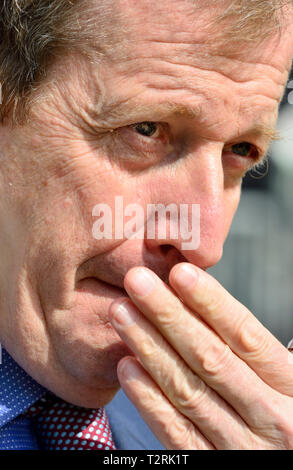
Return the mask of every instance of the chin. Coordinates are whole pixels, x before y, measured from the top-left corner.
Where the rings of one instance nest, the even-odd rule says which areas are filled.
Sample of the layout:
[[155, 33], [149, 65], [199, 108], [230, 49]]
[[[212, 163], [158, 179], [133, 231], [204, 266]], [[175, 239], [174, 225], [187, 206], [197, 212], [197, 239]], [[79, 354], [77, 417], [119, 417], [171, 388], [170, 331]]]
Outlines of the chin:
[[97, 389], [96, 391], [88, 393], [87, 389], [84, 396], [79, 395], [75, 397], [69, 396], [66, 398], [62, 398], [66, 401], [80, 407], [96, 409], [105, 406], [112, 401], [115, 396], [120, 389], [120, 387], [116, 387], [112, 389], [101, 390]]
[[107, 352], [103, 353], [99, 358], [93, 356], [92, 360], [88, 360], [84, 356], [81, 361], [75, 360], [71, 361], [70, 356], [66, 354], [66, 359], [61, 361], [61, 369], [57, 376], [53, 373], [49, 379], [42, 380], [43, 385], [55, 394], [64, 400], [75, 405], [84, 407], [93, 408], [104, 406], [112, 400], [121, 387], [117, 375], [117, 367], [119, 360], [129, 354], [127, 347], [122, 344], [118, 347], [114, 348], [113, 355], [107, 356], [103, 362], [103, 357]]
[[123, 357], [132, 355], [132, 353], [113, 328], [109, 320], [108, 310], [111, 303], [119, 297], [124, 296], [124, 291], [120, 288], [111, 286], [93, 279], [85, 279], [79, 283], [71, 306], [67, 309], [62, 310], [58, 309], [45, 310], [49, 334], [49, 347], [47, 359], [42, 362], [40, 383], [64, 400], [75, 405], [91, 408], [104, 406], [112, 400], [120, 388], [117, 373], [117, 365]]
[[90, 372], [79, 374], [79, 367], [73, 368], [71, 367], [70, 371], [63, 368], [62, 378], [51, 375], [52, 381], [51, 383], [50, 377], [46, 382], [42, 381], [44, 386], [54, 394], [58, 396], [65, 401], [74, 405], [89, 408], [98, 408], [106, 405], [113, 399], [120, 388], [120, 385], [117, 376], [117, 364], [115, 364], [115, 369], [110, 373], [109, 368], [104, 374], [101, 370], [99, 374], [91, 374]]

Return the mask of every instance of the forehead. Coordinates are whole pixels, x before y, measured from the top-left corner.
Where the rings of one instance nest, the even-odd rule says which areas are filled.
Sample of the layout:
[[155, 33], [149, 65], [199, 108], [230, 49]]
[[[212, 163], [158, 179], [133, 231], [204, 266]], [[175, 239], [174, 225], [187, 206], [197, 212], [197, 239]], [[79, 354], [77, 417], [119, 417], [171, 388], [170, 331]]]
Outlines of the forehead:
[[217, 5], [224, 2], [173, 0], [143, 0], [139, 2], [132, 0], [118, 0], [115, 4], [118, 15], [115, 22], [115, 32], [119, 31], [119, 36], [114, 34], [116, 39], [106, 53], [105, 65], [96, 73], [98, 89], [101, 84], [105, 92], [100, 100], [98, 108], [109, 122], [110, 113], [113, 124], [120, 124], [120, 118], [135, 120], [151, 120], [163, 117], [162, 104], [169, 106], [189, 106], [200, 111], [188, 114], [190, 118], [208, 122], [212, 126], [216, 112], [221, 113], [224, 108], [226, 120], [232, 122], [236, 114], [243, 114], [251, 120], [251, 126], [265, 110], [261, 125], [267, 125], [276, 115], [277, 107], [283, 93], [292, 56], [290, 34], [275, 35], [261, 44], [251, 47], [241, 42], [236, 50], [220, 45], [214, 41], [215, 25], [211, 26], [211, 20], [220, 11]]
[[[229, 41], [225, 33], [232, 33], [229, 25], [240, 24], [239, 18], [227, 17], [223, 22], [219, 18], [233, 2], [232, 0], [159, 0], [116, 0], [114, 8], [115, 12], [112, 16], [113, 20], [113, 37], [114, 41], [108, 49], [108, 54], [112, 51], [123, 53], [127, 51], [127, 56], [131, 55], [132, 47], [139, 43], [157, 43], [161, 45], [178, 45], [178, 52], [185, 45], [185, 53], [196, 54], [203, 64], [205, 59], [209, 62], [211, 54], [220, 56], [244, 58], [248, 57], [255, 62], [260, 61], [288, 69], [293, 56], [292, 30], [293, 20], [293, 8], [283, 8], [286, 19], [281, 35], [279, 30], [269, 36], [270, 26], [268, 25], [267, 39], [260, 44], [256, 44], [257, 41], [244, 41], [242, 31], [246, 34], [245, 25], [237, 31], [232, 30], [233, 34]], [[261, 38], [261, 26], [256, 20], [256, 24], [250, 19], [250, 28], [254, 25], [257, 36]], [[279, 48], [281, 39], [282, 52]], [[251, 18], [256, 17], [252, 13]]]
[[[180, 75], [180, 69], [186, 77], [187, 73], [182, 67], [190, 67], [190, 77], [195, 77], [197, 70], [202, 71], [201, 78], [205, 80], [204, 71], [218, 73], [217, 82], [221, 82], [221, 77], [227, 77], [232, 81], [240, 83], [263, 79], [268, 89], [270, 79], [279, 87], [277, 92], [275, 85], [274, 97], [278, 102], [281, 98], [291, 64], [293, 53], [292, 37], [290, 29], [271, 36], [260, 44], [253, 44], [243, 41], [230, 44], [225, 40], [217, 41], [221, 35], [221, 23], [215, 25], [214, 20], [231, 1], [191, 0], [142, 0], [138, 2], [134, 0], [117, 0], [114, 7], [118, 13], [113, 29], [115, 39], [105, 53], [109, 63], [113, 63], [121, 74], [126, 74], [129, 78], [130, 74], [149, 73], [168, 76], [174, 79], [171, 69], [173, 64]], [[173, 66], [174, 76], [177, 73]]]

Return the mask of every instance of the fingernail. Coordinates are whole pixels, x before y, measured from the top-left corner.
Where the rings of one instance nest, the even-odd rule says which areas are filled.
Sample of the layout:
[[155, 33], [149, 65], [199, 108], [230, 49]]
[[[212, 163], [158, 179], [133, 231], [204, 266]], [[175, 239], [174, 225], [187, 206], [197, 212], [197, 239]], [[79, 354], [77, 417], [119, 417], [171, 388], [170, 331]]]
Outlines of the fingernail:
[[121, 366], [119, 366], [119, 373], [120, 371], [127, 382], [136, 379], [141, 375], [138, 367], [134, 362], [133, 360], [124, 360]]
[[130, 325], [134, 323], [135, 323], [137, 317], [137, 313], [135, 309], [128, 301], [125, 301], [119, 304], [114, 304], [111, 308], [113, 315], [113, 319], [115, 323], [116, 321], [119, 325], [126, 326]]
[[154, 288], [156, 283], [154, 278], [147, 270], [143, 269], [138, 269], [133, 272], [131, 277], [129, 281], [129, 285], [132, 291], [138, 296], [145, 296], [151, 293]]
[[197, 280], [198, 276], [198, 274], [195, 269], [191, 266], [187, 264], [185, 264], [181, 266], [176, 270], [174, 275], [174, 279], [176, 283], [179, 287], [188, 287], [192, 285]]

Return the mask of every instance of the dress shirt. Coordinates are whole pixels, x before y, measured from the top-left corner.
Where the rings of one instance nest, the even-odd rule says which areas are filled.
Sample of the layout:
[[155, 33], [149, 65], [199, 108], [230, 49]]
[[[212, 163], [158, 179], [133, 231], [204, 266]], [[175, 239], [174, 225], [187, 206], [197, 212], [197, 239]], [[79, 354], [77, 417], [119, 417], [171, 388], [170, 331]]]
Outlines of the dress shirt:
[[[2, 347], [2, 362], [0, 365], [0, 450], [39, 450], [38, 440], [31, 423], [30, 419], [22, 416], [30, 406], [47, 393], [47, 390], [40, 385], [29, 376], [13, 359]], [[111, 403], [106, 406], [106, 410], [117, 449], [140, 450], [144, 450], [148, 449], [157, 450], [164, 448], [141, 418], [138, 412], [121, 390]]]

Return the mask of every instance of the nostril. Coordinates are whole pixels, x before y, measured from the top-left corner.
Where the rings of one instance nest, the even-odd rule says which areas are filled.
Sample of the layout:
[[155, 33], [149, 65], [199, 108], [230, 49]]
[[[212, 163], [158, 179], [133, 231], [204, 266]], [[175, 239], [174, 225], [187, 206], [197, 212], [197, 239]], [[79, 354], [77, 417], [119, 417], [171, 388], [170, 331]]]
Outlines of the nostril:
[[175, 247], [169, 244], [163, 244], [165, 245], [161, 245], [160, 248], [162, 254], [164, 255], [168, 254], [171, 249], [175, 249], [173, 248]]
[[160, 248], [161, 252], [168, 264], [170, 270], [175, 264], [177, 264], [183, 262], [188, 262], [188, 261], [184, 255], [174, 246], [169, 244], [165, 244], [160, 246]]

